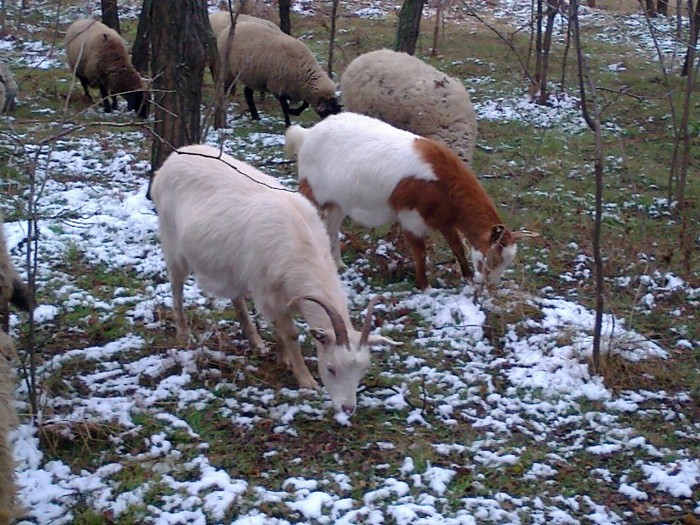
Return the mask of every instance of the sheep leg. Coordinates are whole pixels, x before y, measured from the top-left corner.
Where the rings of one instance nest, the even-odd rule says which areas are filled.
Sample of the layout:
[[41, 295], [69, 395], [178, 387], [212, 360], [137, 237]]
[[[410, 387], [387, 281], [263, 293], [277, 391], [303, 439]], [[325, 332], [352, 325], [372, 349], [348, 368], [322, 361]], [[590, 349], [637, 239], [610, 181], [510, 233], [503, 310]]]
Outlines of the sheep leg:
[[89, 81], [84, 77], [80, 75], [76, 75], [80, 82], [85, 94], [88, 99], [92, 102], [92, 96], [90, 95], [89, 88]]
[[323, 207], [323, 219], [330, 238], [331, 252], [338, 268], [344, 268], [345, 266], [341, 256], [339, 238], [339, 230], [345, 215], [342, 209], [336, 205], [330, 204]]
[[284, 352], [284, 361], [290, 364], [293, 373], [298, 382], [300, 388], [306, 388], [319, 389], [319, 385], [313, 377], [310, 372], [304, 361], [298, 339], [298, 332], [293, 320], [290, 316], [285, 316], [276, 320], [274, 323], [278, 336], [278, 340], [282, 343], [282, 348], [278, 348], [278, 357], [280, 352]]
[[285, 103], [287, 104], [287, 111], [290, 115], [295, 116], [300, 116], [303, 111], [309, 107], [309, 103], [305, 101], [297, 108], [290, 108], [288, 105], [288, 101], [289, 100], [285, 99]]
[[447, 241], [451, 250], [457, 259], [460, 266], [463, 277], [467, 279], [473, 279], [473, 274], [472, 270], [467, 260], [464, 247], [459, 235], [455, 229], [449, 228], [440, 231]]
[[426, 273], [426, 248], [424, 239], [406, 230], [406, 238], [412, 251], [416, 267], [415, 276], [416, 286], [421, 290], [426, 288], [428, 284]]
[[254, 97], [254, 90], [246, 86], [244, 88], [244, 95], [248, 105], [251, 115], [252, 120], [260, 120], [260, 118], [255, 104]]
[[265, 355], [267, 350], [249, 314], [245, 299], [244, 297], [239, 297], [233, 301], [234, 306], [243, 332], [250, 345], [251, 349], [261, 355]]
[[98, 86], [102, 99], [105, 112], [108, 113], [112, 112], [112, 107], [109, 100], [109, 93], [105, 86], [101, 83], [99, 83]]
[[173, 307], [173, 314], [176, 325], [177, 334], [178, 338], [184, 341], [188, 341], [190, 333], [184, 313], [183, 308], [183, 294], [184, 282], [188, 272], [185, 268], [175, 264], [168, 264], [168, 272], [170, 276]]

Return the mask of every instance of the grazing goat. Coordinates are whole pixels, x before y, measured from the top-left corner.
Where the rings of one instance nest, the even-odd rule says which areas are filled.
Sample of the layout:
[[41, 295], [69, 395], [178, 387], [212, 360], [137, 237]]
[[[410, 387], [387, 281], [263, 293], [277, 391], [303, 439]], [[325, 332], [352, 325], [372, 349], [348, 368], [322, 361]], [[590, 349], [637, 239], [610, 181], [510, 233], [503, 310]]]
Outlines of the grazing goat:
[[485, 278], [496, 283], [517, 252], [516, 240], [537, 235], [526, 231], [513, 232], [504, 225], [493, 203], [470, 168], [445, 146], [437, 142], [394, 127], [377, 119], [354, 113], [343, 113], [326, 118], [308, 130], [296, 125], [287, 129], [285, 151], [289, 158], [297, 157], [300, 191], [321, 208], [331, 241], [333, 255], [338, 265], [342, 266], [338, 237], [339, 228], [345, 215], [371, 228], [390, 222], [399, 222], [404, 229], [416, 263], [416, 285], [423, 290], [428, 285], [425, 266], [426, 249], [424, 237], [432, 230], [437, 230], [444, 236], [456, 258], [465, 277], [470, 278], [474, 276], [465, 256], [464, 238], [470, 243], [472, 260], [478, 282]]
[[[15, 384], [11, 363], [15, 356], [15, 348], [12, 340], [9, 335], [0, 329], [0, 525], [9, 525], [13, 520], [21, 515], [21, 510], [16, 500], [16, 491], [14, 481], [14, 462], [12, 450], [9, 441], [9, 431], [16, 426], [17, 420], [13, 405]], [[11, 303], [24, 310], [29, 310], [32, 306], [32, 301], [25, 286], [21, 280], [9, 255], [2, 230], [2, 221], [0, 216], [0, 309], [5, 310], [6, 304]]]
[[244, 296], [249, 292], [259, 312], [277, 329], [278, 359], [291, 368], [301, 388], [319, 388], [303, 360], [293, 317], [299, 311], [308, 324], [317, 348], [319, 373], [336, 410], [351, 414], [356, 409], [356, 389], [370, 362], [369, 346], [385, 343], [398, 344], [386, 337], [369, 335], [372, 307], [368, 306], [367, 317], [361, 333], [351, 326], [346, 296], [332, 257], [327, 234], [315, 208], [301, 195], [286, 189], [274, 178], [209, 146], [195, 145], [182, 148], [169, 156], [153, 178], [152, 197], [158, 213], [160, 236], [172, 289], [174, 315], [179, 336], [188, 337], [188, 330], [183, 311], [183, 284], [190, 272], [194, 273], [200, 288], [213, 295], [232, 299], [244, 333], [253, 349], [263, 352], [263, 343], [250, 318]]

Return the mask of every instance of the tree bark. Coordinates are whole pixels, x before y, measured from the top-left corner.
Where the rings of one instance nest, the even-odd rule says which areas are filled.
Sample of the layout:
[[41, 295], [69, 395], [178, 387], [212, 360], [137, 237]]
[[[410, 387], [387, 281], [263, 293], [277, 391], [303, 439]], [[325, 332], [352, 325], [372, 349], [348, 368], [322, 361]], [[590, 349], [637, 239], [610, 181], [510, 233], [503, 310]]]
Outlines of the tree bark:
[[594, 134], [595, 151], [594, 155], [595, 201], [593, 243], [593, 253], [596, 289], [595, 294], [595, 318], [592, 354], [594, 373], [600, 373], [600, 357], [602, 326], [604, 303], [604, 271], [601, 251], [603, 186], [603, 154], [601, 114], [597, 91], [588, 62], [582, 51], [578, 13], [578, 0], [572, 0], [570, 16], [572, 27], [573, 41], [577, 56], [579, 87], [583, 117]]
[[690, 68], [692, 67], [696, 54], [696, 48], [698, 41], [700, 26], [700, 0], [696, 0], [694, 9], [693, 7], [692, 0], [689, 0], [689, 12], [693, 11], [693, 15], [690, 19], [690, 32], [688, 45], [684, 62], [681, 73], [681, 76], [687, 76]]
[[153, 5], [153, 0], [144, 0], [141, 13], [139, 19], [136, 36], [132, 48], [132, 63], [136, 70], [144, 76], [148, 76], [151, 58], [150, 35], [149, 30], [151, 22]]
[[280, 28], [285, 34], [291, 35], [291, 21], [290, 14], [291, 4], [291, 0], [279, 0], [279, 5]]
[[109, 27], [121, 34], [118, 12], [117, 0], [101, 0], [102, 22]]
[[207, 33], [211, 33], [205, 0], [180, 0], [176, 2], [153, 2], [152, 15], [148, 30], [151, 36], [153, 87], [155, 111], [154, 138], [152, 152], [152, 172], [156, 171], [173, 150], [185, 145], [200, 142], [200, 111], [203, 77], [208, 60], [207, 45]]
[[335, 43], [336, 36], [337, 18], [337, 13], [339, 4], [339, 0], [332, 0], [331, 21], [329, 44], [328, 64], [327, 71], [329, 77], [333, 79], [333, 70]]
[[416, 45], [420, 32], [420, 23], [425, 0], [404, 0], [398, 16], [398, 24], [395, 44], [394, 47], [395, 51], [402, 51], [412, 55], [415, 53]]

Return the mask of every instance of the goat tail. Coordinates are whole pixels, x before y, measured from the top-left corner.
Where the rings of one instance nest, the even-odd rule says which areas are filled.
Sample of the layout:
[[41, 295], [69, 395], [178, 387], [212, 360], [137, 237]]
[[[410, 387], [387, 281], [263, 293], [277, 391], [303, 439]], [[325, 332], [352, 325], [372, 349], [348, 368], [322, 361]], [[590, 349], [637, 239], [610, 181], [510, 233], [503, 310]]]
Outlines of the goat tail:
[[299, 151], [303, 144], [308, 130], [298, 125], [293, 125], [288, 127], [285, 134], [285, 140], [284, 153], [286, 158], [291, 159], [296, 159]]

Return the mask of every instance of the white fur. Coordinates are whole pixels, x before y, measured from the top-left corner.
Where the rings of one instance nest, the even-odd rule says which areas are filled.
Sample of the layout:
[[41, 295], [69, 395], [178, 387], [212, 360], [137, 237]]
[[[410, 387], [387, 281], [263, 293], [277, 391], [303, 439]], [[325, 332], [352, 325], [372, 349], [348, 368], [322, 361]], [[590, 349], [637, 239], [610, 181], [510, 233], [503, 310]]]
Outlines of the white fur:
[[[303, 315], [316, 339], [319, 373], [336, 409], [351, 413], [356, 408], [356, 389], [370, 362], [369, 347], [359, 345], [359, 336], [350, 323], [346, 296], [331, 255], [327, 234], [315, 208], [301, 195], [284, 189], [276, 179], [209, 146], [198, 145], [185, 147], [170, 155], [153, 179], [152, 196], [159, 216], [160, 236], [173, 290], [173, 307], [179, 333], [186, 334], [186, 324], [182, 312], [182, 283], [189, 273], [193, 271], [201, 288], [209, 293], [234, 300], [243, 329], [253, 331], [243, 299], [244, 294], [250, 293], [257, 308], [274, 326], [281, 341], [280, 359], [290, 365], [302, 387], [318, 387], [302, 358], [292, 315], [298, 311]], [[348, 329], [350, 348], [335, 344], [335, 333], [326, 312], [314, 302], [296, 299], [311, 295], [336, 309]], [[256, 333], [246, 333], [253, 347], [262, 343]], [[368, 344], [388, 342], [384, 337], [372, 336]]]
[[373, 227], [399, 220], [395, 210], [388, 205], [388, 200], [399, 182], [408, 176], [426, 180], [437, 180], [433, 167], [418, 156], [413, 146], [418, 136], [396, 128], [379, 120], [358, 114], [346, 112], [328, 117], [308, 130], [295, 125], [287, 129], [285, 150], [288, 156], [297, 156], [300, 179], [306, 179], [313, 189], [314, 196], [319, 204], [332, 202], [340, 207], [346, 215], [366, 226]]

